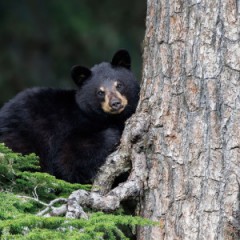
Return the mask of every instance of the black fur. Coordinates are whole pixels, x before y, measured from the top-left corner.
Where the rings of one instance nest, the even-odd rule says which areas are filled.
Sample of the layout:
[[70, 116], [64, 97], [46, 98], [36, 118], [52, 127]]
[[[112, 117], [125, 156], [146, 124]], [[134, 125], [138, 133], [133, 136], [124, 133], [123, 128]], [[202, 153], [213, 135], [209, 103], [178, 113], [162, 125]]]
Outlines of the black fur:
[[[18, 152], [25, 154], [33, 152], [39, 156], [42, 171], [50, 173], [58, 178], [66, 180], [70, 182], [85, 183], [91, 183], [99, 168], [105, 161], [106, 157], [113, 151], [119, 143], [125, 120], [131, 116], [135, 111], [138, 100], [139, 89], [139, 85], [129, 67], [125, 67], [121, 64], [117, 65], [121, 56], [121, 51], [125, 62], [127, 52], [124, 50], [120, 50], [120, 57], [118, 52], [117, 61], [113, 59], [114, 65], [111, 63], [103, 63], [94, 66], [91, 70], [84, 67], [78, 66], [73, 67], [72, 72], [72, 77], [78, 86], [78, 90], [67, 90], [44, 88], [35, 88], [26, 90], [20, 93], [14, 98], [4, 105], [0, 111], [0, 142], [4, 142], [7, 146]], [[122, 112], [118, 114], [109, 114], [103, 111], [101, 107], [101, 101], [97, 95], [97, 91], [102, 84], [108, 85], [112, 82], [118, 80], [124, 85], [120, 93], [127, 98], [128, 104]], [[130, 56], [127, 62], [130, 67]]]

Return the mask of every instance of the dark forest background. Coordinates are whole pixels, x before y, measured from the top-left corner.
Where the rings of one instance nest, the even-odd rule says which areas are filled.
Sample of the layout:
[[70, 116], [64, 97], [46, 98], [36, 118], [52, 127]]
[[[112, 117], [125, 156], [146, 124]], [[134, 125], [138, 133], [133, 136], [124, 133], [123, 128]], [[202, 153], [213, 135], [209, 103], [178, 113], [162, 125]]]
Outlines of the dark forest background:
[[132, 69], [140, 80], [141, 73], [141, 46], [144, 34], [145, 24], [145, 14], [146, 2], [142, 0], [123, 0], [119, 1], [107, 0], [98, 1], [96, 0], [72, 0], [68, 1], [64, 0], [0, 0], [0, 107], [6, 101], [20, 91], [28, 87], [37, 86], [43, 86], [69, 88], [74, 86], [70, 78], [70, 70], [73, 65], [80, 64], [89, 67], [102, 61], [109, 61], [116, 50], [120, 48], [127, 48], [131, 54], [133, 64]]

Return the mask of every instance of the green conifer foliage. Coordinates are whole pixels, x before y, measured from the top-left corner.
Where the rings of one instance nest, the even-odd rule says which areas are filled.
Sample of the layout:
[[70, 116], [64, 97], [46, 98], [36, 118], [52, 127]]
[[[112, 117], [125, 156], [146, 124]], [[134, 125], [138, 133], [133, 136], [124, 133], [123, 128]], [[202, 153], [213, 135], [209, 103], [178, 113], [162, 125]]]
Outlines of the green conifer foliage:
[[152, 221], [141, 218], [124, 215], [119, 215], [100, 213], [89, 213], [89, 219], [68, 219], [64, 217], [41, 217], [36, 215], [44, 207], [36, 199], [40, 201], [49, 201], [58, 198], [67, 197], [71, 192], [80, 188], [87, 190], [91, 187], [78, 184], [71, 184], [57, 179], [49, 174], [38, 172], [39, 168], [39, 160], [37, 156], [33, 154], [25, 156], [14, 153], [2, 144], [0, 144], [0, 239], [29, 239], [33, 240], [50, 239], [68, 239], [72, 240], [76, 239], [91, 240], [106, 239], [110, 240], [123, 239], [128, 239], [123, 232], [121, 227], [126, 226], [133, 228], [139, 225], [150, 225], [154, 224]]

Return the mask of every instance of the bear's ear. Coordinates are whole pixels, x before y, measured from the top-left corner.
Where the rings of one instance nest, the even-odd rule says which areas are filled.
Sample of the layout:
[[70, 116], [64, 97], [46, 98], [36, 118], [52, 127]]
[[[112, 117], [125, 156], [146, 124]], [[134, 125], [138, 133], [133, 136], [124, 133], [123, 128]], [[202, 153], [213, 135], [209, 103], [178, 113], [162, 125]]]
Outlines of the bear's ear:
[[114, 54], [114, 55], [111, 62], [112, 66], [118, 66], [123, 67], [129, 69], [131, 68], [131, 58], [127, 50], [122, 49], [118, 51]]
[[84, 81], [85, 80], [89, 77], [90, 77], [91, 74], [91, 70], [85, 67], [78, 65], [76, 65], [72, 67], [71, 72], [71, 76], [74, 81], [78, 87], [80, 87]]

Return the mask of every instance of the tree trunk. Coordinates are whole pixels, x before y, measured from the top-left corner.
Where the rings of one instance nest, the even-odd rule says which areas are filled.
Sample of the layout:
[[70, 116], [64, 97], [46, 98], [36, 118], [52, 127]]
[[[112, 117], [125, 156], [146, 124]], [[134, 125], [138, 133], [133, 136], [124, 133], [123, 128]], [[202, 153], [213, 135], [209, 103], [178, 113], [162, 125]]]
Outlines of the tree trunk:
[[200, 239], [240, 239], [240, 94], [240, 1], [228, 0], [192, 0], [188, 1], [178, 0], [148, 0], [144, 54], [143, 82], [141, 90], [141, 98], [136, 118], [143, 113], [149, 115], [147, 132], [140, 136], [137, 143], [131, 146], [141, 152], [143, 162], [141, 166], [146, 166], [140, 174], [148, 174], [144, 183], [144, 193], [140, 203], [140, 212], [142, 216], [158, 221], [159, 225], [155, 227], [144, 227], [139, 230], [138, 239], [169, 239]]

